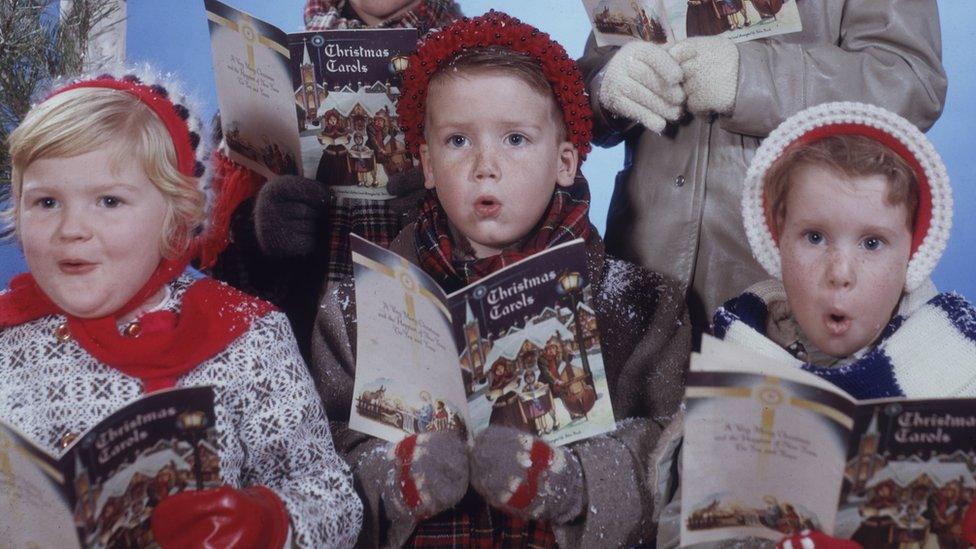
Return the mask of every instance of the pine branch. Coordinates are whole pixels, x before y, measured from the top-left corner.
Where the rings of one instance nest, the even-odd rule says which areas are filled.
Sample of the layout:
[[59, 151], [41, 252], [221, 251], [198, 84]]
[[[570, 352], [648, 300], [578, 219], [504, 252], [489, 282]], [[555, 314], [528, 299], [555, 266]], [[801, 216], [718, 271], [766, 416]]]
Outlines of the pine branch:
[[84, 64], [88, 41], [97, 25], [114, 14], [116, 8], [112, 0], [76, 0], [70, 13], [58, 16], [58, 0], [0, 0], [0, 141], [0, 185], [10, 182], [10, 161], [7, 140], [9, 134], [20, 122], [40, 93], [47, 89], [55, 78], [81, 73]]

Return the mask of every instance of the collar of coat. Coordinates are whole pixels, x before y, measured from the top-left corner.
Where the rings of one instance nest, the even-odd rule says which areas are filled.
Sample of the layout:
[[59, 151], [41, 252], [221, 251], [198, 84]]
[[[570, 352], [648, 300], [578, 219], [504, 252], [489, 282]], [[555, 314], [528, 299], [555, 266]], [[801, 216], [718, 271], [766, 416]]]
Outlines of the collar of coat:
[[768, 281], [756, 285], [724, 304], [713, 316], [713, 332], [716, 337], [742, 345], [800, 367], [830, 381], [857, 399], [903, 396], [914, 398], [976, 397], [976, 308], [963, 297], [953, 292], [938, 293], [930, 280], [915, 291], [904, 296], [896, 312], [874, 345], [855, 354], [857, 358], [838, 367], [827, 368], [800, 361], [768, 337], [766, 331], [769, 304], [785, 295], [780, 281]]

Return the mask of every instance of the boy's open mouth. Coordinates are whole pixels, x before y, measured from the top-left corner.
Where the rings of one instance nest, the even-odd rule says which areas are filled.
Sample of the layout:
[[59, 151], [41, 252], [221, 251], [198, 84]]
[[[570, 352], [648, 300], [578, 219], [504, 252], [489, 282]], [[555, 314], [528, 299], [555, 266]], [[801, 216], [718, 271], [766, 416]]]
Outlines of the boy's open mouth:
[[825, 316], [825, 325], [829, 334], [833, 336], [841, 336], [849, 330], [852, 323], [851, 318], [841, 313], [831, 313]]
[[488, 195], [478, 196], [475, 202], [474, 207], [475, 213], [481, 218], [493, 218], [498, 216], [502, 207], [500, 202], [495, 197]]

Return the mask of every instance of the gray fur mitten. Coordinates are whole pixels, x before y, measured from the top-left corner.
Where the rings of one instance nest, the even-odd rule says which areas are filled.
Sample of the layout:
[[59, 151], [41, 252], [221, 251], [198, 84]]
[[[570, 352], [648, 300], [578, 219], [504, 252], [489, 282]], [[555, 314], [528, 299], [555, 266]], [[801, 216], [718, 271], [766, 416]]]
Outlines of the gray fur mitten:
[[738, 85], [739, 57], [737, 46], [728, 38], [721, 36], [687, 38], [676, 43], [670, 48], [669, 52], [679, 64], [684, 74], [682, 88], [687, 96], [687, 105], [690, 112], [697, 114], [730, 114], [734, 109]]
[[613, 113], [640, 123], [650, 130], [659, 133], [664, 129], [668, 121], [676, 121], [681, 115], [685, 96], [680, 84], [683, 77], [683, 70], [667, 51], [659, 46], [638, 40], [630, 42], [619, 49], [604, 67], [598, 98], [601, 104]]
[[490, 505], [521, 518], [548, 520], [558, 524], [568, 523], [583, 514], [586, 503], [586, 494], [581, 465], [575, 455], [568, 449], [553, 447], [540, 438], [509, 427], [490, 426], [477, 437], [470, 456], [471, 484]]
[[312, 255], [317, 248], [318, 238], [326, 239], [324, 224], [328, 218], [330, 191], [325, 185], [317, 181], [297, 176], [280, 176], [271, 179], [261, 188], [256, 199], [254, 215], [256, 236], [263, 252], [270, 256], [279, 258], [306, 257]]
[[411, 524], [418, 519], [432, 516], [457, 504], [468, 490], [468, 465], [466, 444], [454, 432], [440, 431], [418, 435], [412, 435], [395, 444], [391, 443], [384, 445], [363, 457], [359, 465], [360, 477], [365, 482], [379, 482], [379, 489], [386, 514], [394, 525], [401, 523]]

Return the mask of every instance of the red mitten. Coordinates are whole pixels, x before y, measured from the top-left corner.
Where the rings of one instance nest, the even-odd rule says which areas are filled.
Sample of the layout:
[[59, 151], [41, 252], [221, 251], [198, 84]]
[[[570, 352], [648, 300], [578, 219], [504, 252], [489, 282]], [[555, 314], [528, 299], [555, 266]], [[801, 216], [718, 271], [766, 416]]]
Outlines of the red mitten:
[[289, 518], [285, 505], [274, 492], [263, 486], [254, 486], [239, 490], [226, 485], [217, 489], [197, 491], [186, 491], [166, 498], [154, 510], [151, 521], [153, 536], [162, 549], [191, 547], [208, 548], [252, 548], [256, 549], [281, 548], [286, 541], [289, 528]]
[[972, 545], [976, 546], [976, 497], [971, 502], [963, 519], [962, 526], [962, 535], [966, 542]]
[[808, 530], [804, 530], [793, 534], [784, 538], [776, 545], [777, 549], [863, 549], [859, 543], [851, 540], [832, 537], [822, 532]]

